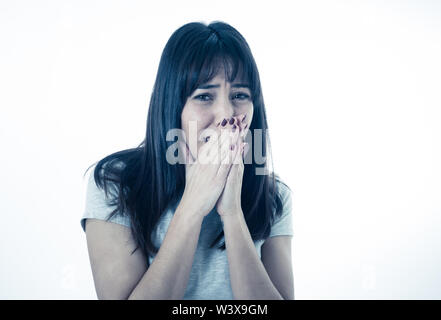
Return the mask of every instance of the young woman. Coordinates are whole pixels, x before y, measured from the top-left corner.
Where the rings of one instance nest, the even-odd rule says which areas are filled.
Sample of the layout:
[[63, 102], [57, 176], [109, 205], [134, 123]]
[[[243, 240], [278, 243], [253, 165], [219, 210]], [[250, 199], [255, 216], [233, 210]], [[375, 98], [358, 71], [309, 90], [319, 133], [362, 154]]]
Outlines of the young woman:
[[[267, 159], [270, 155], [266, 115], [257, 67], [248, 45], [239, 32], [229, 25], [221, 22], [208, 24], [188, 23], [174, 32], [164, 48], [150, 102], [145, 139], [138, 147], [114, 153], [97, 162], [89, 178], [85, 209], [81, 224], [86, 234], [90, 261], [98, 299], [295, 299], [291, 259], [292, 220], [291, 213], [291, 191], [275, 174], [269, 172]], [[176, 131], [183, 133], [174, 141]]]

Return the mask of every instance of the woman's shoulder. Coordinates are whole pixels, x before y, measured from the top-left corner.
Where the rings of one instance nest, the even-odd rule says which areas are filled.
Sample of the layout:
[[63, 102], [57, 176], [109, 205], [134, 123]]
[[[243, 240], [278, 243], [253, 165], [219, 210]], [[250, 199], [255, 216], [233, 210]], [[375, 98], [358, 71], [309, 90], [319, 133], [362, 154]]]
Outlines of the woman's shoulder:
[[[92, 170], [90, 170], [86, 185], [85, 204], [82, 216], [80, 221], [83, 229], [85, 232], [85, 223], [86, 219], [91, 218], [117, 223], [130, 228], [130, 219], [127, 215], [123, 215], [118, 212], [115, 214], [112, 213], [117, 209], [116, 201], [118, 189], [115, 183], [111, 181], [106, 181], [106, 186], [104, 189], [103, 178], [107, 163], [105, 164], [97, 170], [97, 164], [95, 164], [89, 168]], [[115, 165], [120, 167], [124, 164], [117, 164]]]
[[277, 192], [280, 198], [281, 206], [278, 211], [272, 224], [270, 235], [270, 237], [282, 235], [293, 235], [292, 210], [292, 192], [288, 184], [281, 179], [277, 176], [276, 180]]
[[287, 198], [285, 197], [291, 197], [292, 191], [291, 189], [285, 181], [280, 178], [280, 176], [275, 174], [276, 188], [276, 192], [278, 193], [282, 200], [285, 199]]

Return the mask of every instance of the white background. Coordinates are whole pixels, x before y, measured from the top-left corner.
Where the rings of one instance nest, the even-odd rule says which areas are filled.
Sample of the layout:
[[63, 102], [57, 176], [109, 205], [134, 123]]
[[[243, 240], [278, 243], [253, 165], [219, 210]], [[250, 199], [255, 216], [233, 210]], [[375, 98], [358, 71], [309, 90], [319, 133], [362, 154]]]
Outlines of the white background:
[[293, 259], [296, 299], [441, 299], [441, 128], [441, 5], [439, 1], [220, 1], [2, 1], [0, 5], [0, 118], [1, 166], [0, 299], [96, 299], [84, 234], [80, 226], [85, 197], [85, 180], [82, 175], [89, 165], [111, 153], [138, 145], [144, 137], [148, 103], [162, 50], [173, 31], [187, 22], [221, 20], [237, 28], [249, 42], [259, 68], [269, 121], [275, 169], [293, 190], [294, 237], [293, 242]]

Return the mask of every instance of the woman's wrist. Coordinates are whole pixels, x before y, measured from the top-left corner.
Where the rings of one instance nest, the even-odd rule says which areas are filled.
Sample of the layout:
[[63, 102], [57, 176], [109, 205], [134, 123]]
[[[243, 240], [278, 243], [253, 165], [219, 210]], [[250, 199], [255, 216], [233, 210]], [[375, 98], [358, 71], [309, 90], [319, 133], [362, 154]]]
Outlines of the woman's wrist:
[[231, 222], [236, 223], [243, 219], [243, 213], [241, 209], [235, 209], [237, 210], [233, 210], [228, 213], [220, 214], [221, 220], [223, 223], [227, 223], [231, 221]]
[[175, 211], [175, 215], [177, 216], [184, 217], [187, 221], [198, 223], [198, 222], [202, 223], [204, 216], [203, 212], [189, 203], [183, 198], [177, 207]]

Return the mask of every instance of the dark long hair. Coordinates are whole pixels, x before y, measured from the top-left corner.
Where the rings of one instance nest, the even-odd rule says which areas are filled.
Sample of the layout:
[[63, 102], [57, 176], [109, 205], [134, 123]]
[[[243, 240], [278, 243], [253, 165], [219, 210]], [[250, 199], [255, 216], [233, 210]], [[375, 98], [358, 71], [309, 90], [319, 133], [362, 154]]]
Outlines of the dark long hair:
[[[155, 255], [159, 249], [154, 246], [151, 235], [165, 209], [181, 197], [185, 186], [185, 165], [179, 163], [172, 165], [166, 161], [166, 149], [175, 142], [166, 140], [166, 134], [170, 129], [181, 128], [181, 114], [187, 99], [198, 86], [211, 80], [217, 74], [219, 61], [223, 61], [228, 72], [228, 81], [233, 81], [240, 70], [250, 86], [254, 110], [249, 132], [259, 129], [263, 130], [261, 151], [265, 161], [259, 164], [253, 160], [249, 165], [245, 163], [241, 197], [242, 210], [251, 235], [254, 241], [267, 238], [276, 215], [280, 215], [283, 210], [281, 196], [277, 189], [276, 179], [281, 181], [275, 173], [256, 175], [256, 168], [268, 168], [267, 160], [270, 156], [270, 144], [266, 131], [268, 127], [258, 70], [250, 49], [246, 41], [238, 31], [228, 24], [217, 21], [207, 25], [197, 22], [185, 24], [173, 33], [163, 50], [149, 106], [145, 138], [137, 147], [113, 153], [98, 161], [93, 174], [97, 187], [104, 189], [106, 195], [111, 198], [110, 205], [115, 205], [116, 209], [111, 212], [108, 219], [118, 214], [128, 216], [131, 222], [131, 231], [137, 244], [146, 257]], [[223, 230], [221, 230], [210, 246], [224, 250], [225, 246]], [[110, 194], [108, 183], [116, 187], [116, 193]]]

